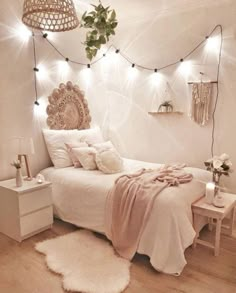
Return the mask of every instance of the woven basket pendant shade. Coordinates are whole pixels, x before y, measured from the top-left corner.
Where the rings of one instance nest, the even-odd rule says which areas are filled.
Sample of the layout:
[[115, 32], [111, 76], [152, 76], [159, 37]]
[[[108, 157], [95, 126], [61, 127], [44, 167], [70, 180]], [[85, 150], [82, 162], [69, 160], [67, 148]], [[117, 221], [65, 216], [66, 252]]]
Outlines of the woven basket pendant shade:
[[71, 30], [77, 27], [79, 24], [74, 5], [72, 0], [25, 0], [23, 8], [23, 15], [22, 19], [23, 23], [32, 28], [41, 30], [46, 31], [58, 32]]

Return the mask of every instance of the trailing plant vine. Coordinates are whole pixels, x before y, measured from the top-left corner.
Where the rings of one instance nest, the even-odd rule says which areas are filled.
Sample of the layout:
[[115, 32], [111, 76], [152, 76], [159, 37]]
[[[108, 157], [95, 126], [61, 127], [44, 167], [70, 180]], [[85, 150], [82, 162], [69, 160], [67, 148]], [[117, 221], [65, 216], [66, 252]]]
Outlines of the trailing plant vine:
[[82, 16], [80, 27], [87, 28], [85, 29], [90, 29], [86, 34], [86, 41], [84, 42], [87, 58], [91, 61], [96, 55], [101, 46], [109, 41], [111, 35], [115, 35], [115, 28], [117, 27], [118, 23], [115, 10], [109, 8], [109, 6], [105, 8], [100, 1], [100, 4], [96, 6], [97, 5], [92, 5], [94, 8], [94, 10], [90, 12], [85, 11], [85, 12]]

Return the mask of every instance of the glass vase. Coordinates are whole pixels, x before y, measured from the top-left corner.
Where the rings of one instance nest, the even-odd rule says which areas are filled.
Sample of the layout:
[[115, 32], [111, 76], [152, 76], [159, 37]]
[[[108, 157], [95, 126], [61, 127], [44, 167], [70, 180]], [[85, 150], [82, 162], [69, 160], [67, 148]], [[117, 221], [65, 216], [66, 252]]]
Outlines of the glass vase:
[[23, 184], [23, 179], [22, 175], [21, 168], [17, 168], [16, 171], [16, 185], [17, 187], [21, 187]]

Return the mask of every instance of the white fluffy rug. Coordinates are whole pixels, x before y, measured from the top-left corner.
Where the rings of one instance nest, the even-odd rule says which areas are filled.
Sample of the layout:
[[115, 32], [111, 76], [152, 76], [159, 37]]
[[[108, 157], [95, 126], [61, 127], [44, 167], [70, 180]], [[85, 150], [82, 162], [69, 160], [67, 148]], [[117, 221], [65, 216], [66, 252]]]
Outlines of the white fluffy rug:
[[35, 245], [36, 250], [46, 255], [46, 261], [49, 268], [53, 271], [62, 275], [63, 275], [63, 286], [65, 290], [90, 293], [120, 293], [128, 286], [130, 278], [130, 262], [116, 255], [112, 246], [106, 241], [95, 236], [92, 232], [85, 230], [78, 230], [78, 231], [52, 239], [41, 242]]

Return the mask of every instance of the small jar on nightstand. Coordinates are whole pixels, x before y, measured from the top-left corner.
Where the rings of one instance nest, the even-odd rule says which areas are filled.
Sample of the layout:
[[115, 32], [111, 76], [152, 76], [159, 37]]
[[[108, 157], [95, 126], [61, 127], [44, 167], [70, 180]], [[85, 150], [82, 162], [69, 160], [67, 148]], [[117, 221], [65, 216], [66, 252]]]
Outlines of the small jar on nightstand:
[[24, 181], [24, 185], [16, 188], [15, 179], [0, 181], [0, 232], [20, 242], [25, 239], [40, 232], [52, 227], [53, 221], [53, 214], [51, 190], [51, 183], [46, 181], [41, 184], [37, 183], [36, 179], [29, 181]]

